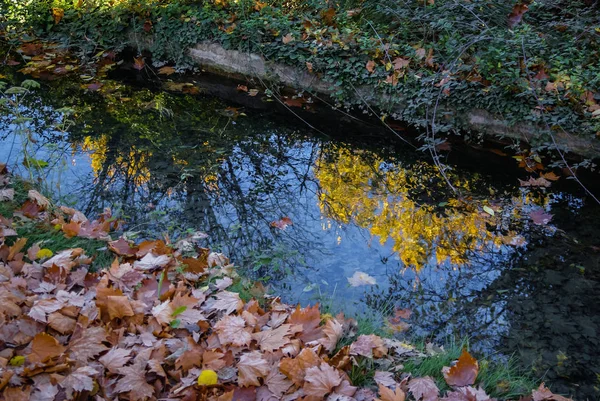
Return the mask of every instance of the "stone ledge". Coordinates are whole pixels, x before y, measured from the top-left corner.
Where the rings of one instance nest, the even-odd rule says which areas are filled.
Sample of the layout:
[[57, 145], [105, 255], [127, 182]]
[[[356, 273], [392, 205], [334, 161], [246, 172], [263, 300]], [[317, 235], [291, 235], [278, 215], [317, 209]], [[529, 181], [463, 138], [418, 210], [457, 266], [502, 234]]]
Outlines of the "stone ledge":
[[[286, 86], [297, 89], [306, 90], [327, 96], [333, 93], [330, 84], [309, 73], [303, 69], [299, 69], [292, 66], [268, 61], [258, 54], [245, 53], [235, 50], [227, 50], [217, 43], [205, 42], [197, 45], [189, 50], [190, 57], [199, 65], [208, 71], [218, 75], [243, 79], [249, 77]], [[524, 122], [510, 125], [507, 121], [499, 118], [486, 110], [475, 109], [462, 116], [457, 116], [459, 120], [463, 122], [465, 129], [469, 129], [482, 134], [528, 141], [534, 141], [546, 129]], [[575, 136], [565, 132], [553, 132], [554, 138], [561, 150], [570, 152], [588, 158], [600, 158], [600, 140], [590, 139]], [[373, 107], [377, 106], [373, 100], [383, 96], [367, 87], [356, 88], [359, 96]]]

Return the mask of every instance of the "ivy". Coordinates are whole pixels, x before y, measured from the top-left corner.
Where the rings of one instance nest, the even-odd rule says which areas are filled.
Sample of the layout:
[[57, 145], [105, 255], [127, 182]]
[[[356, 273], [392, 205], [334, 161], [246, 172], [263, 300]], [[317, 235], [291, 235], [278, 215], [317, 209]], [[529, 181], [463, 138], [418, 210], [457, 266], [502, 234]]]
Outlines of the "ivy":
[[[527, 121], [592, 139], [600, 133], [600, 120], [591, 115], [600, 98], [599, 27], [591, 9], [582, 3], [557, 0], [532, 3], [522, 22], [509, 29], [506, 19], [513, 5], [503, 1], [479, 0], [464, 1], [406, 2], [367, 0], [356, 2], [278, 1], [223, 1], [95, 0], [83, 2], [68, 0], [30, 0], [17, 4], [9, 0], [0, 0], [3, 11], [0, 20], [7, 34], [28, 32], [72, 49], [83, 59], [105, 49], [120, 51], [127, 47], [149, 52], [155, 64], [175, 63], [178, 68], [196, 68], [187, 50], [202, 41], [217, 42], [225, 48], [260, 54], [268, 60], [308, 69], [330, 85], [336, 103], [342, 107], [362, 106], [362, 101], [355, 89], [365, 86], [375, 89], [374, 101], [381, 112], [420, 126], [431, 124], [432, 109], [439, 108], [437, 128], [446, 132], [464, 127], [456, 114], [475, 109], [485, 109], [513, 123]], [[397, 56], [411, 61], [405, 70], [395, 72], [390, 63]], [[57, 24], [52, 17], [52, 7], [64, 9], [64, 16]], [[369, 60], [375, 61], [375, 69], [370, 73], [365, 66]], [[430, 54], [433, 62], [427, 62], [423, 54]], [[541, 137], [539, 143], [549, 143], [549, 138]]]

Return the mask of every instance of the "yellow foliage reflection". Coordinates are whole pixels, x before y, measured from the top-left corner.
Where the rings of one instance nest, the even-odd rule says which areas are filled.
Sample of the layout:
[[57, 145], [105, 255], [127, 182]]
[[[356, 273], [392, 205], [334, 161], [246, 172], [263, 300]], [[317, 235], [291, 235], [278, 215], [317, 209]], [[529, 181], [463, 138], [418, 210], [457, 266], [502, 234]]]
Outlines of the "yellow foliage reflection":
[[[118, 175], [124, 175], [128, 181], [135, 185], [136, 187], [145, 184], [150, 180], [151, 174], [147, 164], [151, 153], [146, 151], [137, 149], [133, 146], [129, 147], [126, 151], [110, 150], [108, 144], [108, 135], [102, 135], [97, 137], [86, 137], [81, 144], [82, 150], [88, 152], [91, 160], [91, 166], [96, 177], [106, 168], [106, 174], [110, 177], [114, 177]], [[107, 157], [109, 157], [109, 152], [113, 152], [110, 155], [111, 159], [107, 164]]]
[[[466, 205], [456, 199], [450, 199], [442, 213], [436, 206], [415, 201], [415, 194], [432, 194], [436, 190], [434, 182], [439, 182], [439, 173], [435, 167], [424, 163], [417, 163], [408, 169], [388, 166], [380, 159], [370, 154], [354, 154], [346, 149], [339, 149], [333, 154], [323, 153], [316, 163], [315, 174], [320, 183], [319, 206], [325, 215], [341, 223], [353, 223], [363, 228], [367, 228], [373, 236], [378, 236], [382, 244], [391, 239], [393, 248], [404, 264], [419, 269], [428, 263], [441, 263], [448, 261], [454, 264], [467, 264], [469, 253], [501, 241], [486, 229], [486, 221], [490, 220], [474, 206]], [[453, 184], [465, 189], [470, 185], [455, 178]]]

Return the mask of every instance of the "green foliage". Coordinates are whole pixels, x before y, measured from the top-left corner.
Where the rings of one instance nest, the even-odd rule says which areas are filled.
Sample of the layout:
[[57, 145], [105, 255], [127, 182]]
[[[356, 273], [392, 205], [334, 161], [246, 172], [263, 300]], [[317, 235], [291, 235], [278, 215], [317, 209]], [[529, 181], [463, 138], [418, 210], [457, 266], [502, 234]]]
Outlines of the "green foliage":
[[[18, 6], [7, 4], [9, 12], [4, 15], [5, 25], [28, 31], [72, 49], [84, 59], [101, 49], [120, 50], [130, 46], [140, 52], [149, 51], [155, 65], [171, 62], [182, 68], [193, 68], [187, 49], [207, 39], [221, 44], [226, 48], [259, 53], [269, 60], [300, 66], [310, 63], [312, 71], [330, 84], [338, 106], [362, 105], [363, 100], [356, 95], [356, 88], [366, 85], [377, 89], [377, 101], [382, 114], [393, 113], [394, 117], [421, 126], [433, 123], [432, 114], [436, 109], [436, 130], [443, 132], [466, 126], [457, 116], [463, 111], [485, 109], [498, 114], [510, 122], [529, 121], [591, 138], [600, 132], [600, 119], [592, 117], [581, 96], [598, 91], [600, 76], [598, 36], [594, 13], [582, 2], [549, 1], [533, 3], [519, 24], [509, 27], [508, 20], [513, 4], [500, 1], [476, 0], [470, 1], [438, 0], [434, 3], [383, 1], [376, 0], [332, 2], [268, 1], [264, 3], [247, 0], [237, 2], [219, 1], [112, 1], [98, 0], [87, 2], [32, 0]], [[410, 61], [406, 70], [394, 71], [390, 64], [397, 56]], [[531, 145], [540, 149], [551, 147], [549, 137], [539, 137]], [[52, 19], [52, 7], [64, 9], [64, 17], [56, 24]], [[396, 86], [384, 82], [392, 73], [399, 82]], [[368, 60], [375, 60], [374, 72], [369, 72], [365, 67]], [[545, 90], [548, 81], [560, 85], [557, 90]], [[433, 58], [426, 63], [423, 50]], [[292, 38], [287, 44], [283, 37]], [[335, 15], [328, 11], [332, 5]]]

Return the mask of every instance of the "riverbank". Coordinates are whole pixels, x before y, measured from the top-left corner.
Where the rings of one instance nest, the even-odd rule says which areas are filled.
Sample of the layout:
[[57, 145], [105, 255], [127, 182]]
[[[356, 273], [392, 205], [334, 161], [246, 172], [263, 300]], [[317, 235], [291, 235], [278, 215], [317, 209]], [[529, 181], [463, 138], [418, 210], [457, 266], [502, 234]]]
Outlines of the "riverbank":
[[[131, 47], [138, 53], [130, 60], [133, 68], [167, 74], [202, 68], [230, 76], [242, 77], [261, 91], [273, 95], [290, 107], [308, 107], [315, 98], [325, 96], [336, 109], [372, 112], [385, 122], [392, 118], [421, 129], [420, 142], [427, 149], [443, 147], [444, 137], [457, 135], [474, 140], [479, 134], [506, 137], [516, 146], [534, 154], [547, 154], [560, 165], [563, 161], [556, 148], [591, 159], [598, 156], [600, 125], [598, 99], [597, 33], [591, 29], [590, 10], [583, 2], [572, 2], [556, 7], [541, 4], [499, 5], [493, 7], [478, 1], [465, 4], [448, 1], [408, 4], [379, 4], [367, 1], [332, 7], [327, 3], [224, 2], [193, 4], [183, 1], [157, 2], [100, 2], [96, 5], [57, 2], [51, 6], [42, 1], [34, 1], [24, 5], [9, 4], [4, 18], [5, 34], [17, 41], [26, 32], [70, 50], [81, 60], [102, 67], [97, 57], [101, 52], [118, 52]], [[297, 92], [288, 99], [279, 95], [281, 86], [292, 86]], [[32, 60], [25, 50], [20, 61], [25, 67]]]
[[[447, 344], [446, 350], [427, 343], [417, 347], [390, 337], [373, 334], [373, 328], [359, 324], [352, 318], [321, 313], [318, 306], [295, 307], [282, 303], [276, 294], [266, 294], [263, 287], [240, 277], [226, 256], [202, 247], [203, 233], [194, 233], [176, 240], [162, 239], [136, 242], [116, 237], [123, 222], [111, 216], [110, 209], [93, 221], [74, 209], [56, 206], [24, 180], [13, 178], [4, 165], [0, 165], [0, 244], [2, 309], [4, 317], [0, 330], [3, 345], [0, 388], [5, 397], [36, 397], [46, 393], [79, 400], [94, 396], [142, 400], [166, 397], [192, 399], [306, 399], [353, 400], [373, 400], [377, 393], [383, 401], [402, 400], [406, 396], [426, 400], [446, 399], [451, 400], [513, 399], [530, 393], [532, 380], [520, 375], [512, 363], [500, 364], [481, 358], [477, 361], [463, 350], [467, 343]], [[564, 400], [541, 387], [531, 393], [535, 400]], [[407, 313], [402, 310], [393, 317], [401, 324]]]

